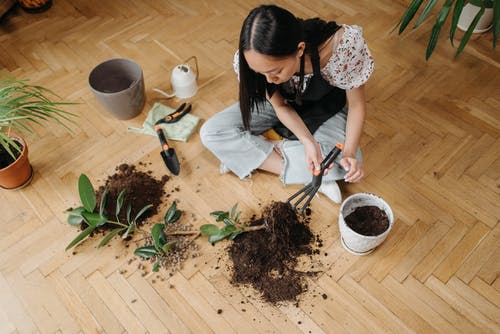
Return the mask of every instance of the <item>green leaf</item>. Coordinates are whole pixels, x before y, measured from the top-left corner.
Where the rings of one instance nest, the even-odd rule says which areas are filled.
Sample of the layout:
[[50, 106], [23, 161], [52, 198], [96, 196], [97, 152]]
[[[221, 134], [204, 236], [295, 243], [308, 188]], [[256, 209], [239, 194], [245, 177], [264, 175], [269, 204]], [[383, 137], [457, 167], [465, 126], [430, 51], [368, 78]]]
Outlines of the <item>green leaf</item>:
[[228, 235], [236, 231], [237, 231], [237, 227], [234, 225], [227, 225], [220, 229], [220, 231], [224, 234], [226, 234]]
[[160, 259], [158, 259], [155, 263], [152, 269], [153, 272], [158, 272], [160, 267]]
[[84, 230], [71, 242], [68, 245], [65, 250], [67, 250], [73, 247], [80, 242], [85, 238], [92, 233], [95, 228], [94, 226], [89, 226]]
[[86, 211], [84, 207], [78, 207], [76, 208], [71, 210], [67, 210], [63, 212], [67, 214], [70, 216], [75, 216], [82, 217], [82, 213]]
[[400, 26], [399, 33], [400, 34], [404, 31], [409, 23], [413, 18], [421, 5], [423, 0], [413, 0], [410, 4], [405, 12], [401, 18], [400, 22]]
[[450, 28], [450, 40], [453, 47], [454, 45], [454, 35], [457, 28], [459, 18], [464, 6], [465, 0], [457, 0], [455, 4], [452, 18], [452, 22]]
[[182, 211], [181, 210], [177, 210], [176, 203], [174, 202], [167, 211], [164, 217], [164, 221], [167, 226], [177, 221], [181, 217], [182, 213]]
[[215, 235], [220, 233], [220, 230], [216, 225], [212, 224], [205, 224], [200, 227], [200, 232], [205, 235], [208, 236]]
[[132, 205], [131, 202], [129, 202], [127, 208], [127, 223], [130, 224], [131, 224], [130, 216], [131, 216]]
[[428, 60], [433, 52], [436, 46], [439, 35], [442, 27], [450, 11], [453, 0], [446, 0], [441, 9], [436, 20], [431, 32], [431, 36], [428, 43], [426, 54], [426, 60]]
[[476, 27], [479, 20], [484, 13], [486, 8], [482, 7], [481, 7], [480, 11], [477, 13], [466, 32], [463, 37], [457, 50], [455, 56], [456, 57], [462, 52], [471, 36], [473, 32], [473, 31]]
[[237, 231], [231, 234], [228, 239], [230, 240], [234, 240], [237, 236], [243, 233], [245, 231], [240, 231], [242, 230], [238, 231]]
[[162, 250], [165, 254], [169, 252], [178, 242], [177, 240], [173, 240], [163, 245]]
[[496, 0], [498, 1], [494, 1], [493, 6], [493, 47], [496, 48], [497, 42], [499, 38], [500, 30], [500, 1]]
[[103, 237], [98, 245], [98, 249], [99, 248], [105, 245], [117, 234], [121, 231], [125, 229], [123, 228], [116, 228], [110, 232], [104, 237]]
[[217, 222], [220, 222], [224, 220], [224, 218], [229, 218], [229, 212], [225, 211], [216, 211], [209, 214], [215, 217]]
[[108, 218], [100, 216], [98, 213], [90, 212], [82, 212], [82, 215], [86, 222], [91, 226], [96, 227], [101, 226], [105, 224]]
[[208, 241], [208, 242], [213, 243], [215, 243], [222, 240], [226, 238], [227, 236], [226, 234], [220, 233], [221, 234], [213, 235], [209, 236]]
[[154, 246], [159, 253], [162, 248], [167, 242], [167, 237], [164, 231], [165, 224], [155, 224], [151, 230], [151, 235], [153, 239], [154, 245]]
[[80, 226], [83, 221], [83, 217], [82, 216], [70, 215], [69, 215], [67, 219], [67, 221], [70, 225], [75, 226]]
[[108, 192], [108, 188], [105, 188], [102, 194], [101, 200], [99, 208], [99, 212], [100, 216], [104, 216], [104, 211], [105, 209], [107, 196]]
[[224, 218], [223, 221], [226, 226], [233, 226], [234, 224], [234, 222], [229, 218]]
[[126, 239], [128, 236], [134, 232], [136, 224], [133, 221], [127, 228], [125, 232], [122, 236], [123, 239]]
[[140, 210], [136, 215], [134, 219], [134, 221], [137, 221], [147, 210], [153, 206], [154, 205], [151, 204], [147, 205]]
[[94, 189], [89, 179], [85, 174], [81, 174], [78, 181], [78, 188], [81, 201], [83, 206], [87, 211], [91, 212], [95, 209], [96, 205], [96, 198], [95, 194]]
[[423, 10], [420, 16], [414, 26], [413, 29], [415, 29], [423, 23], [423, 21], [424, 21], [435, 6], [437, 2], [437, 0], [428, 0], [426, 5]]
[[134, 252], [135, 255], [148, 259], [154, 256], [158, 255], [158, 253], [155, 247], [153, 246], [144, 246], [136, 249]]
[[235, 203], [231, 210], [231, 212], [230, 217], [233, 218], [235, 217], [238, 204], [239, 203]]
[[116, 209], [115, 214], [118, 218], [118, 216], [121, 210], [123, 203], [125, 194], [125, 190], [122, 190], [117, 198]]
[[239, 216], [240, 218], [241, 211], [239, 211], [236, 215], [233, 220], [236, 222], [240, 221], [239, 220]]

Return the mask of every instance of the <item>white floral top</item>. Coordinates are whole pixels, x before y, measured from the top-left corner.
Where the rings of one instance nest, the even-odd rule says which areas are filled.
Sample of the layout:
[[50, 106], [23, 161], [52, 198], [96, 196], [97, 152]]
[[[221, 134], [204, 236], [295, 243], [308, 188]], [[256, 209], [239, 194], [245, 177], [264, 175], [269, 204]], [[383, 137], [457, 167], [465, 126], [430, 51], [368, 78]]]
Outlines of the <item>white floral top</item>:
[[[362, 35], [362, 28], [356, 25], [342, 25], [344, 31], [342, 36], [338, 43], [334, 43], [334, 50], [331, 57], [328, 62], [321, 70], [322, 77], [333, 86], [343, 89], [351, 89], [359, 87], [367, 82], [373, 71], [374, 67], [374, 60]], [[239, 60], [238, 51], [236, 51], [233, 61], [233, 67], [239, 78]], [[299, 76], [293, 76], [290, 80], [290, 85], [297, 86], [299, 81]], [[313, 74], [313, 73], [304, 75], [304, 90]]]

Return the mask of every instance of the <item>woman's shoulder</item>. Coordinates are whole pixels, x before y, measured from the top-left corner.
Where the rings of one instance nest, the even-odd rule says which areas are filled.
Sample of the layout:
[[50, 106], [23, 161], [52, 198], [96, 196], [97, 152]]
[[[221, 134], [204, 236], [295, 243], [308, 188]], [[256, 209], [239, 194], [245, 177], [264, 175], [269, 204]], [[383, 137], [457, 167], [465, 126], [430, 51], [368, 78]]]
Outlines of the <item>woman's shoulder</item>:
[[322, 69], [322, 73], [330, 83], [344, 89], [349, 89], [360, 86], [367, 81], [373, 71], [374, 64], [372, 56], [370, 51], [363, 36], [362, 27], [355, 25], [342, 25], [342, 29], [336, 32], [342, 34], [335, 39], [336, 43], [334, 43], [332, 55], [325, 66]]

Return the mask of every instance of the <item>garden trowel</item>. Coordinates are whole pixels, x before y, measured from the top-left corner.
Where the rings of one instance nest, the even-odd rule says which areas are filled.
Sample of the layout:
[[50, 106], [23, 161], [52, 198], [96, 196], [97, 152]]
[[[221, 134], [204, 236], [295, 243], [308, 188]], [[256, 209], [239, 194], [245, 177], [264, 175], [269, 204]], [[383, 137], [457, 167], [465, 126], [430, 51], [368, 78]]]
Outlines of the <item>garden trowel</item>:
[[157, 134], [161, 144], [162, 148], [161, 155], [167, 167], [174, 175], [178, 175], [180, 171], [180, 164], [178, 158], [174, 149], [169, 147], [165, 136], [162, 129], [160, 125], [156, 125], [154, 129]]

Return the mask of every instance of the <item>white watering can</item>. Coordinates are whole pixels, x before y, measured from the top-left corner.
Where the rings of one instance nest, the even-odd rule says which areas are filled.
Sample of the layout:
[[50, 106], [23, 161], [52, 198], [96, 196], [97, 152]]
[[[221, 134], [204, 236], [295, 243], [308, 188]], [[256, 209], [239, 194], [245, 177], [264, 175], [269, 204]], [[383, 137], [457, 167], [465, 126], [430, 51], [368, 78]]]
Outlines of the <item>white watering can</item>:
[[[172, 94], [167, 93], [157, 88], [153, 89], [155, 91], [167, 97], [168, 98], [177, 97], [182, 99], [189, 98], [195, 95], [197, 91], [197, 82], [199, 75], [198, 64], [196, 56], [192, 56], [186, 60], [182, 64], [175, 66], [172, 71], [170, 79], [173, 92]], [[196, 72], [194, 73], [191, 67], [187, 63], [191, 60], [195, 61]]]

